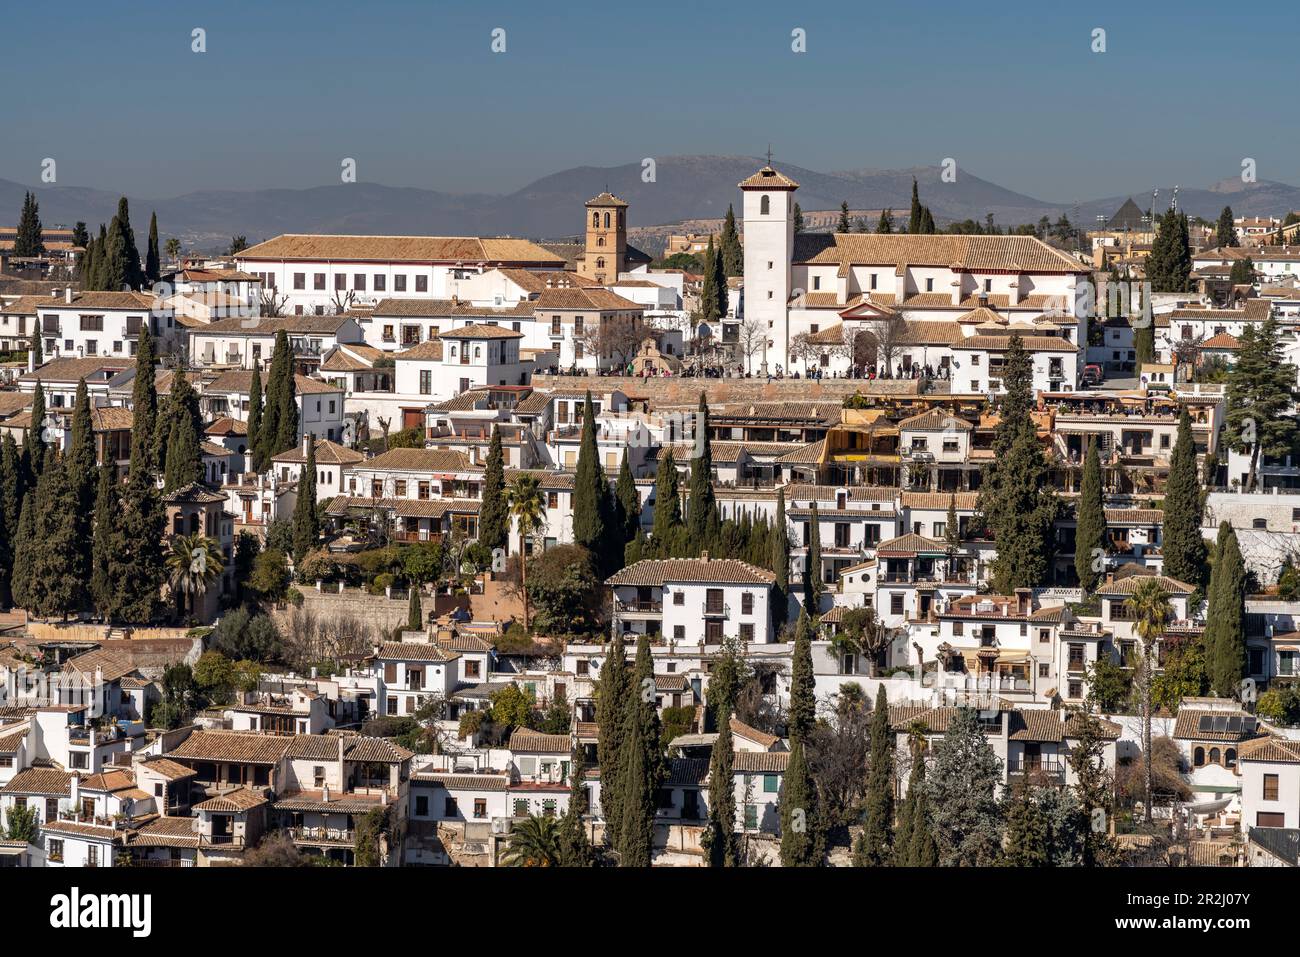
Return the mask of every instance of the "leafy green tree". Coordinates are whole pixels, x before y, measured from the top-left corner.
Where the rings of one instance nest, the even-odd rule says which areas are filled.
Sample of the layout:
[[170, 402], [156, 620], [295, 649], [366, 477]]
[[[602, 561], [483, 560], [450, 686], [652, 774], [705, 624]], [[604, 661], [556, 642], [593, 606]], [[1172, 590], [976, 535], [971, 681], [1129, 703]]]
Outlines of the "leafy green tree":
[[593, 555], [579, 545], [558, 545], [548, 549], [532, 561], [527, 588], [533, 609], [533, 625], [544, 634], [572, 639], [582, 638], [593, 639], [603, 629], [602, 610], [605, 589]]
[[1245, 624], [1246, 570], [1236, 535], [1228, 521], [1220, 524], [1219, 544], [1208, 590], [1209, 599], [1203, 639], [1206, 651], [1207, 669], [1211, 687], [1216, 695], [1227, 698], [1239, 695], [1247, 666]]
[[1204, 641], [1201, 636], [1181, 636], [1176, 638], [1167, 638], [1164, 643], [1165, 661], [1163, 671], [1154, 678], [1153, 696], [1156, 704], [1172, 713], [1176, 713], [1184, 698], [1206, 695], [1209, 685]]
[[494, 424], [485, 465], [483, 490], [479, 526], [479, 541], [490, 549], [506, 549], [509, 527], [508, 508], [505, 493], [504, 457], [499, 427]]
[[39, 822], [36, 807], [15, 803], [10, 805], [6, 813], [6, 839], [13, 841], [23, 841], [30, 845], [36, 845], [40, 838]]
[[935, 825], [934, 816], [930, 809], [930, 790], [926, 778], [926, 765], [922, 750], [916, 746], [914, 753], [912, 772], [909, 778], [908, 794], [911, 804], [908, 819], [910, 823], [906, 862], [902, 863], [897, 860], [902, 847], [896, 847], [896, 861], [900, 866], [923, 867], [937, 867], [940, 862], [939, 846], [935, 836]]
[[1163, 539], [1164, 573], [1172, 578], [1200, 587], [1204, 582], [1206, 559], [1206, 546], [1201, 530], [1203, 499], [1197, 471], [1196, 452], [1188, 412], [1184, 406], [1180, 415], [1163, 504]]
[[78, 537], [78, 510], [89, 504], [78, 502], [64, 461], [59, 459], [51, 448], [46, 454], [46, 462], [35, 491], [34, 536], [25, 544], [32, 552], [29, 580], [27, 584], [28, 610], [40, 617], [60, 616], [65, 619], [88, 605], [88, 576], [83, 571], [86, 564], [84, 540]]
[[293, 517], [294, 566], [300, 566], [310, 551], [317, 547], [320, 535], [320, 522], [317, 510], [317, 475], [315, 442], [308, 439], [306, 460], [299, 474], [298, 493]]
[[391, 806], [385, 806], [371, 810], [359, 818], [354, 831], [354, 864], [358, 867], [378, 867], [384, 863], [381, 853], [381, 847], [389, 835]]
[[1146, 263], [1146, 278], [1151, 283], [1152, 292], [1188, 292], [1192, 264], [1188, 223], [1186, 215], [1171, 208], [1158, 221], [1157, 233]]
[[1086, 866], [1104, 866], [1110, 862], [1113, 850], [1107, 827], [1093, 825], [1106, 823], [1113, 809], [1113, 788], [1105, 758], [1105, 745], [1100, 720], [1085, 712], [1075, 715], [1073, 728], [1075, 739], [1069, 753], [1068, 760], [1075, 779], [1074, 791], [1077, 798], [1078, 826], [1081, 842], [1081, 865]]
[[1090, 439], [1088, 443], [1077, 510], [1077, 523], [1074, 565], [1082, 588], [1087, 592], [1094, 590], [1100, 577], [1100, 570], [1097, 566], [1097, 560], [1104, 552], [1106, 524], [1105, 519], [1100, 463], [1096, 440]]
[[876, 233], [884, 235], [892, 234], [894, 231], [894, 217], [892, 209], [887, 208], [882, 211], [876, 227]]
[[1230, 271], [1228, 283], [1233, 286], [1244, 285], [1252, 285], [1255, 278], [1255, 270], [1251, 256], [1233, 261]]
[[532, 719], [533, 700], [516, 685], [511, 683], [492, 693], [490, 697], [492, 722], [501, 728], [510, 729], [529, 726]]
[[977, 710], [960, 707], [936, 747], [933, 772], [926, 782], [926, 796], [934, 808], [931, 813], [942, 866], [990, 866], [1001, 858], [1002, 820], [997, 795], [1002, 779], [1002, 765], [980, 727]]

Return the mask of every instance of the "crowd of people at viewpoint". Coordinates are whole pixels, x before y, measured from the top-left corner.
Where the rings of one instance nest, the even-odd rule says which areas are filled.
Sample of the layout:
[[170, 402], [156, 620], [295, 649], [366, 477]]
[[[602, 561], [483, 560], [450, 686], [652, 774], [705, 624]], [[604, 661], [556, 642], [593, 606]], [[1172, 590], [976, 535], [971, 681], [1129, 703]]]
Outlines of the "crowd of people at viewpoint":
[[950, 379], [950, 369], [947, 365], [936, 368], [929, 365], [896, 365], [893, 370], [855, 364], [845, 371], [829, 371], [818, 366], [809, 365], [803, 369], [786, 370], [779, 362], [766, 372], [747, 369], [741, 364], [734, 365], [719, 363], [688, 365], [677, 371], [662, 367], [645, 365], [639, 371], [631, 363], [615, 368], [592, 370], [554, 365], [545, 370], [548, 374], [560, 376], [624, 376], [642, 379], [664, 377], [695, 378], [764, 378], [768, 380], [795, 379], [891, 379], [902, 380], [935, 379], [946, 381]]

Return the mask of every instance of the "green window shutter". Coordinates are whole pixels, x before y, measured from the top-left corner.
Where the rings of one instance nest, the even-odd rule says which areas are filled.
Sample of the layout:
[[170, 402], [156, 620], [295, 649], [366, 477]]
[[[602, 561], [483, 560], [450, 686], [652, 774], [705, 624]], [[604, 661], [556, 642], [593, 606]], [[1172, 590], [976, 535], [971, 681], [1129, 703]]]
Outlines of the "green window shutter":
[[779, 793], [779, 780], [777, 774], [765, 774], [763, 780], [763, 789], [764, 793]]
[[758, 810], [757, 805], [751, 804], [746, 804], [744, 812], [744, 825], [746, 829], [756, 829], [758, 825]]

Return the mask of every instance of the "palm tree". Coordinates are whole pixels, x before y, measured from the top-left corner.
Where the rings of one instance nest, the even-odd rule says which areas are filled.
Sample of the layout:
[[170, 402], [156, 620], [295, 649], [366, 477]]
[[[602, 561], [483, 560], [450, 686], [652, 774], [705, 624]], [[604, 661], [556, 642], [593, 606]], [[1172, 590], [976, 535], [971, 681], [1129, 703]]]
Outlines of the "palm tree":
[[521, 588], [523, 594], [523, 624], [526, 632], [529, 627], [529, 604], [527, 592], [525, 543], [528, 536], [545, 525], [545, 501], [537, 475], [521, 474], [505, 489], [509, 514], [514, 518], [519, 532], [520, 548]]
[[1140, 582], [1125, 603], [1134, 618], [1134, 629], [1143, 644], [1134, 663], [1133, 686], [1142, 721], [1145, 788], [1144, 815], [1147, 825], [1152, 824], [1152, 802], [1153, 780], [1152, 757], [1152, 726], [1153, 692], [1156, 644], [1164, 633], [1167, 622], [1172, 615], [1172, 609], [1166, 592], [1159, 579], [1149, 578]]
[[192, 615], [198, 599], [205, 594], [209, 586], [222, 575], [224, 568], [224, 558], [217, 542], [213, 539], [196, 532], [189, 535], [177, 535], [172, 539], [170, 550], [166, 557], [169, 587], [178, 604], [178, 612], [183, 615], [187, 605]]
[[508, 847], [502, 858], [502, 863], [508, 866], [537, 867], [553, 867], [559, 865], [561, 828], [557, 818], [537, 816], [531, 816], [514, 824], [512, 830]]

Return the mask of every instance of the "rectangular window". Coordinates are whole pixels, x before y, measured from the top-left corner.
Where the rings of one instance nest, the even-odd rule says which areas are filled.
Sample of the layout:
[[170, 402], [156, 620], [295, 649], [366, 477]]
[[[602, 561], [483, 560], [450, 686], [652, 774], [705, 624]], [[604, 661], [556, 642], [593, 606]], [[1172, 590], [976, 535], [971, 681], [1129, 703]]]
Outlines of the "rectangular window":
[[334, 277], [334, 287], [335, 291], [344, 291], [346, 288], [346, 274], [340, 273], [336, 273]]
[[779, 793], [779, 777], [775, 774], [765, 774], [763, 777], [763, 792], [772, 794]]
[[747, 592], [742, 594], [741, 605], [741, 613], [747, 615], [753, 614], [754, 597], [752, 593]]
[[418, 292], [423, 293], [428, 291], [428, 277], [424, 275], [417, 275], [415, 278], [415, 291]]
[[373, 278], [373, 290], [376, 292], [386, 291], [386, 276], [382, 274], [375, 274]]
[[431, 370], [420, 370], [419, 381], [420, 395], [431, 395]]
[[739, 636], [741, 641], [749, 643], [754, 641], [754, 624], [746, 622], [739, 625]]
[[419, 817], [426, 817], [428, 814], [428, 796], [424, 795], [417, 795], [415, 799], [415, 815]]
[[901, 593], [891, 593], [890, 600], [890, 613], [894, 615], [902, 615], [904, 612], [904, 595]]
[[293, 278], [293, 288], [296, 290], [305, 290], [305, 283], [306, 273], [294, 273]]
[[1262, 799], [1268, 801], [1274, 801], [1278, 800], [1279, 794], [1279, 775], [1275, 774], [1263, 774], [1263, 790]]
[[477, 798], [474, 801], [474, 817], [477, 819], [481, 819], [487, 817], [487, 799]]
[[358, 273], [353, 275], [353, 286], [356, 291], [366, 291], [366, 274]]
[[394, 276], [394, 291], [399, 292], [405, 292], [407, 287], [406, 282], [407, 278], [405, 274], [398, 274]]
[[64, 858], [64, 842], [60, 839], [49, 839], [47, 842], [47, 856], [48, 860], [59, 863], [63, 862]]
[[324, 290], [326, 287], [326, 273], [315, 273], [313, 276], [313, 286], [314, 290]]

